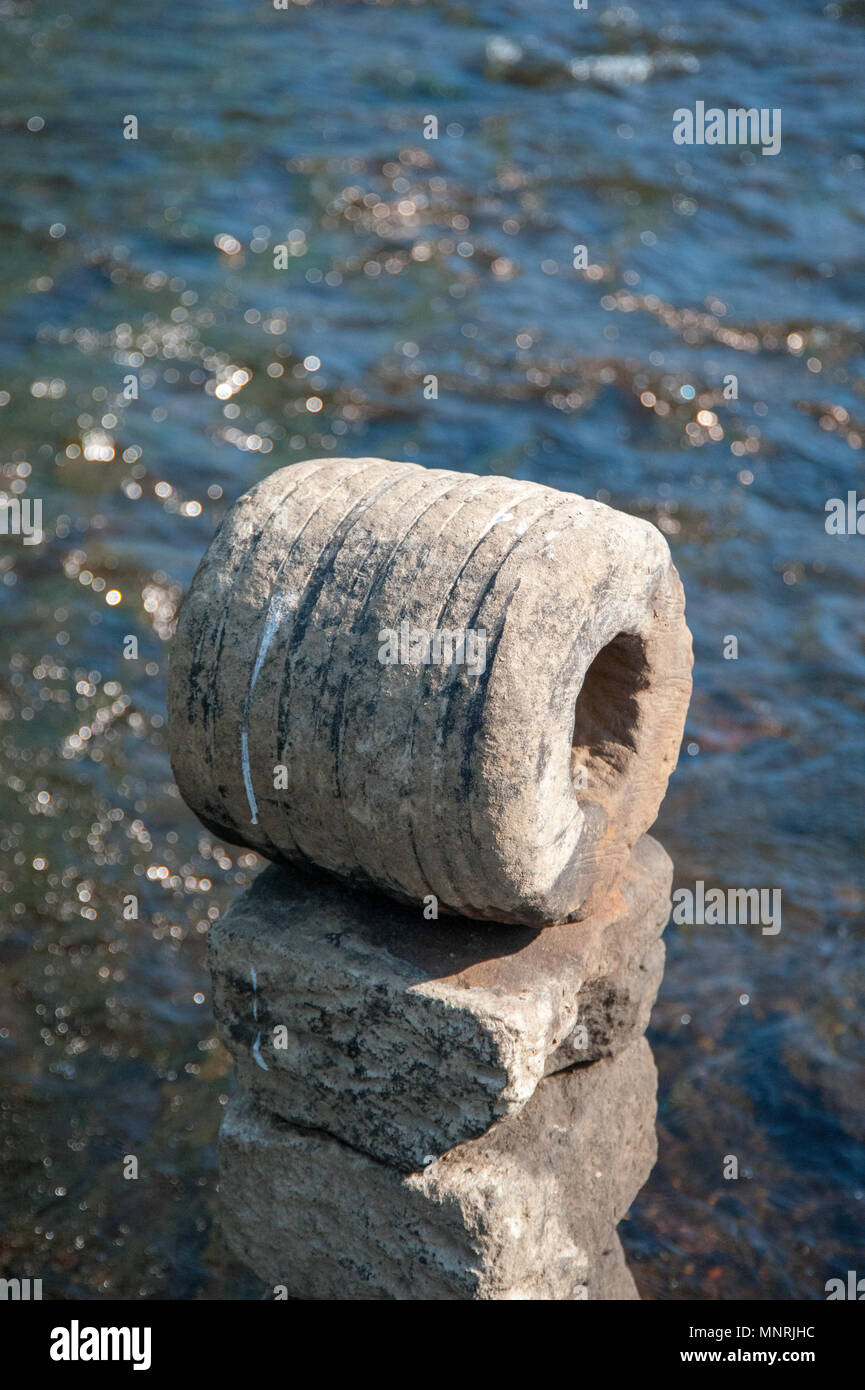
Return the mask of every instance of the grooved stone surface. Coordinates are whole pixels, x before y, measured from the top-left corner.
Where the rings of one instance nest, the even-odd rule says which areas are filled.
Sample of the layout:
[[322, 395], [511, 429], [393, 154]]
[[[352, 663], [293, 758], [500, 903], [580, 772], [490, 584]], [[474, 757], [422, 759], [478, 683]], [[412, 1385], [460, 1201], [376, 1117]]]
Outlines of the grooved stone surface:
[[318, 1131], [299, 1128], [269, 1115], [243, 1093], [233, 1100], [222, 1122], [220, 1149], [224, 1231], [234, 1252], [270, 1285], [285, 1285], [291, 1298], [332, 1300], [517, 1300], [631, 1299], [638, 1297], [614, 1231], [650, 1172], [657, 1154], [654, 1129], [656, 1074], [648, 1044], [640, 1038], [616, 1056], [543, 1079], [526, 1107], [479, 1139], [458, 1146], [420, 1171], [405, 1175]]
[[484, 1132], [499, 1118], [516, 1113], [530, 1100], [544, 1074], [603, 1057], [627, 1045], [646, 1028], [663, 969], [662, 930], [669, 916], [672, 864], [662, 847], [647, 835], [639, 842], [608, 910], [584, 922], [543, 929], [423, 919], [421, 912], [349, 889], [330, 877], [267, 868], [208, 934], [218, 1032], [234, 1057], [240, 1079], [265, 1108], [297, 1124], [324, 1130], [358, 1149], [407, 1171]]
[[[654, 820], [677, 756], [691, 687], [691, 649], [682, 591], [663, 535], [650, 524], [579, 496], [527, 482], [363, 458], [311, 460], [279, 470], [241, 497], [223, 521], [196, 574], [179, 616], [169, 675], [169, 737], [173, 769], [181, 794], [210, 830], [279, 862], [317, 864], [354, 883], [376, 886], [403, 902], [437, 896], [442, 912], [495, 921], [543, 925], [586, 917], [601, 908], [637, 841]], [[462, 661], [454, 644], [459, 633], [470, 634]]]

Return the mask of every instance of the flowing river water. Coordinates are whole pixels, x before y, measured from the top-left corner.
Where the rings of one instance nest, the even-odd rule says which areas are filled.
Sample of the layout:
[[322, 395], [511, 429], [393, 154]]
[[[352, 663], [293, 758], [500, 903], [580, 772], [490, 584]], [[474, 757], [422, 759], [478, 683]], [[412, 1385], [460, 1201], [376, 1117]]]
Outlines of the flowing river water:
[[[662, 527], [685, 584], [696, 652], [695, 687], [682, 756], [655, 831], [675, 860], [676, 883], [781, 889], [783, 929], [669, 925], [667, 971], [650, 1032], [660, 1072], [659, 1163], [621, 1232], [646, 1299], [812, 1299], [864, 1257], [862, 953], [865, 634], [865, 537], [826, 532], [826, 501], [863, 487], [865, 376], [863, 303], [865, 6], [763, 0], [575, 8], [564, 0], [272, 5], [264, 0], [61, 0], [50, 6], [1, 0], [3, 243], [0, 489], [18, 502], [42, 501], [42, 543], [0, 535], [0, 911], [0, 1057], [2, 1061], [0, 1274], [43, 1277], [45, 1298], [260, 1298], [269, 1291], [226, 1254], [216, 1219], [216, 1130], [232, 1079], [214, 1032], [204, 957], [207, 929], [261, 866], [255, 856], [213, 841], [176, 796], [165, 748], [166, 648], [179, 598], [227, 505], [269, 470], [312, 455], [366, 454], [532, 479], [599, 498]], [[782, 110], [782, 150], [674, 144], [673, 111], [697, 104]], [[123, 1179], [125, 1155], [138, 1157], [139, 1180]], [[739, 1159], [739, 1179], [724, 1180], [727, 1155]]]

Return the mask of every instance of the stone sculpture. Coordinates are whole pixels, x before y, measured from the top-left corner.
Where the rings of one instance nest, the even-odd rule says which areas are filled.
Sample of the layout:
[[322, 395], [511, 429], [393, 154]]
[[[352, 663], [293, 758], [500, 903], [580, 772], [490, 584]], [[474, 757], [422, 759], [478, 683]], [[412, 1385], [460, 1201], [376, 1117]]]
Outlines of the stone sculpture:
[[[204, 823], [224, 838], [282, 862], [315, 864], [408, 902], [435, 896], [441, 912], [543, 926], [589, 915], [614, 885], [639, 837], [653, 823], [677, 755], [689, 695], [691, 651], [682, 593], [664, 538], [653, 526], [592, 501], [534, 484], [366, 458], [302, 462], [268, 476], [235, 504], [202, 561], [178, 619], [169, 688], [171, 754], [179, 790]], [[440, 659], [460, 655], [460, 634], [474, 661]]]
[[601, 1300], [638, 1298], [615, 1230], [655, 1162], [655, 1069], [643, 1035], [662, 975], [672, 867], [662, 847], [648, 835], [678, 753], [690, 689], [691, 647], [680, 584], [663, 537], [650, 525], [588, 500], [534, 484], [368, 459], [313, 460], [275, 472], [237, 501], [201, 563], [179, 616], [168, 689], [172, 761], [182, 795], [208, 828], [273, 860], [209, 934], [218, 1031], [235, 1060], [239, 1086], [223, 1120], [220, 1145], [225, 1234], [234, 1251], [281, 1295], [298, 1299]]

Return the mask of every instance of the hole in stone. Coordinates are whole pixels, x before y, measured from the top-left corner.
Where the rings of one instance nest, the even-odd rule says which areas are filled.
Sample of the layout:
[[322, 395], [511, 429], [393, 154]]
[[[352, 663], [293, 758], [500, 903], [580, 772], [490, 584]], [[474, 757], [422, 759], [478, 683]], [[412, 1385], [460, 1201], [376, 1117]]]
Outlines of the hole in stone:
[[575, 707], [571, 768], [576, 798], [596, 800], [604, 788], [611, 790], [621, 779], [628, 763], [636, 749], [637, 727], [640, 713], [638, 695], [649, 687], [649, 668], [643, 639], [634, 634], [620, 633], [598, 653], [588, 668]]

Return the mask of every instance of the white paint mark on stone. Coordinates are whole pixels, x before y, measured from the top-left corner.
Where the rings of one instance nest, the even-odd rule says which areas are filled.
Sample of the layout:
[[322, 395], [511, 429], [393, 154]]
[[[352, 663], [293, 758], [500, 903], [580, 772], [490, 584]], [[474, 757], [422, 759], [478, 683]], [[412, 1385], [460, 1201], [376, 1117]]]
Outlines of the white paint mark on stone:
[[241, 759], [244, 785], [249, 806], [252, 826], [257, 824], [257, 804], [251, 780], [248, 745], [248, 733], [245, 727], [241, 730]]
[[241, 740], [241, 761], [244, 785], [248, 803], [252, 825], [258, 824], [257, 803], [252, 783], [249, 755], [248, 720], [252, 694], [270, 645], [286, 613], [298, 605], [297, 595], [293, 593], [278, 593], [271, 598], [263, 627], [261, 641], [254, 665], [249, 688], [242, 715]]
[[[258, 1066], [267, 1072], [269, 1069], [261, 1054], [261, 1032], [259, 1029], [252, 1050], [252, 1054]], [[253, 1017], [256, 1022], [258, 1019], [257, 988], [257, 975], [254, 965], [250, 969], [250, 974], [253, 991]]]
[[251, 677], [250, 692], [254, 687], [270, 645], [276, 632], [286, 613], [292, 609], [296, 608], [298, 602], [297, 595], [293, 593], [281, 593], [274, 596], [270, 601], [262, 633], [262, 638]]

